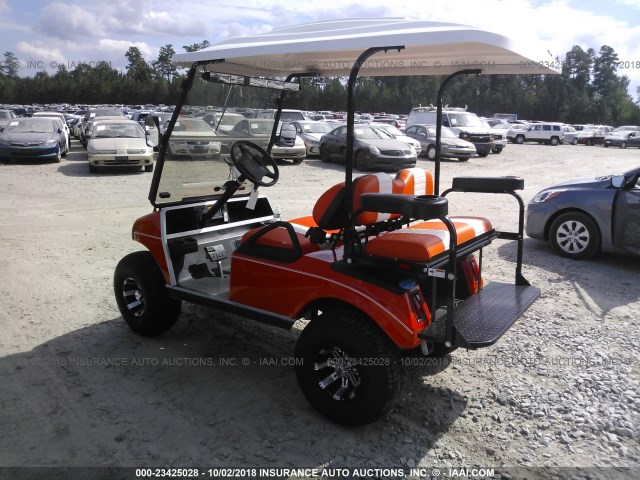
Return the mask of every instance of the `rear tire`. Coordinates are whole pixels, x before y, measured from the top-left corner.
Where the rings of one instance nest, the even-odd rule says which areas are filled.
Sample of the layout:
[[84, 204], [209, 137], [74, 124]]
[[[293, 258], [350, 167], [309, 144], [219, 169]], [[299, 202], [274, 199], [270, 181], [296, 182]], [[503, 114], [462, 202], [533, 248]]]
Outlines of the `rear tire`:
[[91, 164], [89, 164], [89, 172], [92, 173], [96, 173], [98, 172], [98, 168], [95, 166]]
[[428, 160], [435, 160], [436, 156], [436, 147], [432, 145], [429, 145], [426, 151], [426, 156]]
[[344, 425], [362, 425], [373, 421], [391, 409], [399, 395], [401, 387], [397, 348], [373, 322], [360, 312], [346, 308], [334, 308], [324, 312], [303, 329], [295, 348], [297, 378], [303, 392], [312, 406], [331, 420]]
[[578, 140], [577, 137], [573, 139], [571, 143], [573, 144], [571, 145], [576, 145], [578, 144]]
[[117, 303], [122, 316], [132, 330], [142, 335], [149, 336], [159, 334], [171, 328], [177, 321], [181, 308], [181, 301], [170, 298], [167, 291], [164, 277], [151, 253], [147, 251], [138, 251], [125, 256], [117, 265], [114, 276], [114, 291]]
[[488, 156], [489, 155], [489, 151], [486, 151], [482, 152], [478, 152], [478, 156], [482, 158], [484, 158]]
[[559, 138], [557, 137], [552, 137], [550, 140], [550, 144], [553, 146], [555, 146], [559, 145]]

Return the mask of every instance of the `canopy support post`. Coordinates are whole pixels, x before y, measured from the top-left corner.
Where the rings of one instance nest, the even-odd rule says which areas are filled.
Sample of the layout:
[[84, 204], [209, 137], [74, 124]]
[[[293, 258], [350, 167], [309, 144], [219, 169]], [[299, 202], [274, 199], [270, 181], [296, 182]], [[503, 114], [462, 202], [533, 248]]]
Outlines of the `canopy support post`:
[[357, 59], [353, 65], [348, 79], [347, 88], [347, 133], [346, 156], [345, 179], [345, 193], [346, 197], [345, 206], [346, 210], [344, 232], [344, 258], [348, 263], [352, 263], [353, 251], [353, 242], [355, 226], [353, 224], [353, 159], [355, 112], [355, 86], [360, 68], [369, 57], [381, 51], [396, 50], [401, 51], [405, 46], [388, 46], [386, 47], [372, 47], [363, 52]]
[[445, 89], [451, 80], [457, 76], [462, 75], [478, 74], [482, 73], [480, 69], [465, 69], [453, 73], [446, 77], [442, 83], [438, 91], [437, 100], [436, 125], [436, 150], [434, 180], [434, 194], [439, 196], [440, 182], [440, 165], [441, 143], [442, 117], [442, 102]]

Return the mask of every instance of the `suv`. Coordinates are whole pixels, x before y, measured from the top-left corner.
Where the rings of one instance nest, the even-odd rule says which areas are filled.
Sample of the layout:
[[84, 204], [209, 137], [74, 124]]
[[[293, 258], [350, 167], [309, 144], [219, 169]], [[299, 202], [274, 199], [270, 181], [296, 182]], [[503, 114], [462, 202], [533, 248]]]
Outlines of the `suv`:
[[[492, 150], [496, 149], [493, 132], [489, 128], [484, 125], [477, 115], [471, 112], [467, 112], [465, 108], [443, 108], [442, 113], [442, 125], [448, 127], [456, 133], [462, 139], [472, 143], [475, 145], [477, 153], [480, 157], [486, 157]], [[408, 127], [415, 124], [436, 124], [436, 120], [437, 112], [435, 107], [430, 106], [428, 107], [417, 107], [413, 108], [408, 117], [406, 125]]]
[[555, 146], [564, 142], [564, 135], [563, 124], [559, 123], [535, 123], [530, 125], [524, 131], [510, 132], [508, 135], [508, 140], [519, 144], [527, 142], [533, 142], [549, 144]]

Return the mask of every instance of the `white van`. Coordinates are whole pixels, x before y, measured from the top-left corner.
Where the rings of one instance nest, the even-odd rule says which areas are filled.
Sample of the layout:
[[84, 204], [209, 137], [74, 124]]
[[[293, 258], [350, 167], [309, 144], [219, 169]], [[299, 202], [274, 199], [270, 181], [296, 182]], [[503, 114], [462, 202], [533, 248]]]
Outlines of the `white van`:
[[[280, 120], [281, 122], [302, 121], [307, 120], [302, 111], [300, 110], [286, 109], [282, 109]], [[256, 116], [256, 118], [267, 118], [271, 119], [274, 118], [276, 110], [275, 109], [261, 110]]]
[[[461, 139], [471, 142], [476, 146], [477, 154], [481, 157], [486, 157], [490, 152], [496, 148], [492, 130], [484, 126], [482, 122], [476, 114], [466, 111], [466, 108], [453, 108], [445, 107], [442, 111], [442, 125], [448, 127], [458, 134]], [[429, 106], [427, 107], [414, 107], [407, 118], [407, 127], [416, 124], [436, 125], [436, 106]]]

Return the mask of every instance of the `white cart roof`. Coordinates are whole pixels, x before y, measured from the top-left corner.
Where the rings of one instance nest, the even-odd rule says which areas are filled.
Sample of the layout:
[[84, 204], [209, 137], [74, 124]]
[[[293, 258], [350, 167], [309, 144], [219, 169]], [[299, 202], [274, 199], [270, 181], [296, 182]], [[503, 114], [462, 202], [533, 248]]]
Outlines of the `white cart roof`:
[[483, 74], [554, 74], [559, 72], [546, 66], [551, 59], [547, 52], [532, 51], [504, 36], [463, 25], [392, 18], [379, 19], [359, 19], [319, 22], [283, 28], [251, 36], [229, 39], [199, 51], [175, 54], [172, 61], [178, 66], [189, 67], [196, 62], [216, 61], [203, 67], [212, 72], [265, 77], [285, 77], [293, 73], [314, 73], [324, 76], [347, 76], [359, 55], [371, 47], [404, 47], [404, 49], [377, 53], [368, 59], [361, 68], [359, 76], [447, 75], [466, 68], [481, 68]]

